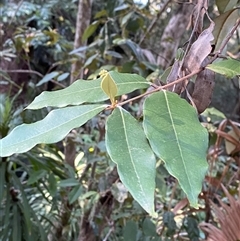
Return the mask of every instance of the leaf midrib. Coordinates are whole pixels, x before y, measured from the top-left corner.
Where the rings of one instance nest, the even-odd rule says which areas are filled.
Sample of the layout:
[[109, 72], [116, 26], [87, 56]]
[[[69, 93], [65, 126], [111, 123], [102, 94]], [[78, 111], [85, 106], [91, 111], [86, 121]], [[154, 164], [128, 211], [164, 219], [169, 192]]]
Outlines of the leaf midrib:
[[[52, 131], [56, 129], [61, 127], [61, 126], [66, 124], [77, 119], [83, 115], [88, 114], [96, 110], [101, 107], [101, 108], [104, 106], [100, 106], [94, 109], [91, 109], [91, 111], [82, 113], [83, 114], [79, 115], [76, 117], [72, 119], [57, 126], [53, 127], [50, 131]], [[34, 140], [35, 138], [40, 137], [43, 135], [44, 136], [47, 132], [48, 134], [49, 130], [47, 131], [46, 129], [46, 131], [41, 133], [41, 134], [34, 136], [31, 138], [26, 139], [22, 141], [16, 143], [12, 145], [7, 146], [10, 148], [11, 146], [11, 148], [15, 146], [16, 145], [22, 145], [20, 144], [30, 140]], [[42, 120], [38, 121], [41, 122], [41, 121]], [[30, 123], [29, 125], [31, 125]]]
[[[131, 163], [132, 165], [135, 173], [137, 177], [137, 181], [141, 189], [141, 191], [145, 197], [145, 193], [143, 189], [141, 184], [139, 175], [137, 173], [136, 168], [134, 164], [132, 156], [129, 148], [128, 148], [127, 149], [130, 157]], [[130, 146], [129, 143], [127, 136], [126, 127], [125, 120], [124, 122], [124, 117], [122, 113], [122, 110], [119, 108], [123, 124], [125, 137], [127, 145], [129, 147]]]
[[[58, 99], [59, 98], [61, 98], [62, 99], [67, 97], [65, 96], [71, 96], [75, 94], [75, 95], [82, 94], [82, 93], [98, 89], [101, 90], [101, 86], [99, 85], [100, 86], [88, 88], [80, 90], [74, 91], [59, 95]], [[147, 82], [141, 82], [138, 81], [134, 82], [130, 82], [116, 83], [117, 87], [118, 88], [122, 86], [133, 84], [145, 84], [149, 85], [149, 83]], [[46, 102], [45, 98], [44, 100], [40, 100], [35, 102], [35, 104], [33, 101], [33, 106], [38, 105], [42, 103]], [[56, 99], [56, 96], [52, 97], [47, 97], [47, 101], [50, 101]], [[83, 100], [80, 101], [75, 103], [82, 103], [87, 102]], [[100, 100], [96, 100], [96, 102], [101, 101], [103, 100], [101, 98]], [[52, 94], [53, 93], [47, 92], [45, 93], [50, 94]], [[106, 99], [109, 97], [105, 96]], [[38, 97], [40, 98], [40, 94]], [[116, 94], [119, 95], [119, 93]], [[28, 105], [31, 106], [31, 105], [32, 104]], [[56, 94], [55, 92], [54, 94]], [[76, 99], [77, 101], [77, 98]]]
[[166, 100], [167, 108], [169, 112], [170, 119], [172, 124], [173, 129], [176, 139], [178, 148], [180, 152], [181, 157], [183, 164], [185, 173], [192, 192], [193, 188], [191, 184], [190, 180], [187, 174], [187, 170], [184, 160], [181, 146], [179, 142], [178, 136], [176, 131], [174, 121], [172, 116], [170, 107], [167, 96], [166, 97], [166, 92], [164, 91], [165, 98]]

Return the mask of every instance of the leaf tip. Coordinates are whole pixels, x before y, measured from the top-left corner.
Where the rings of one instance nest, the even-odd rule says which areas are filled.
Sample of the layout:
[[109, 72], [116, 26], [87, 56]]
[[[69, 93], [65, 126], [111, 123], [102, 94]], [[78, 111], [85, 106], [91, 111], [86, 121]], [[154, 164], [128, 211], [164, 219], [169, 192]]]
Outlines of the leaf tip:
[[158, 217], [158, 213], [153, 210], [151, 213], [149, 213], [152, 218], [157, 218]]
[[197, 201], [195, 202], [188, 201], [190, 202], [190, 206], [196, 209], [199, 209], [199, 205]]

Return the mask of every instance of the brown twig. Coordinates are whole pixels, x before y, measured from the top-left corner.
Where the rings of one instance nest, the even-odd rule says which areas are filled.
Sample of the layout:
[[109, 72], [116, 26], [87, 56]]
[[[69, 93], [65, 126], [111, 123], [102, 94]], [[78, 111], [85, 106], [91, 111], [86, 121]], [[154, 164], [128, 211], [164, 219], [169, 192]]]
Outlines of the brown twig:
[[[37, 75], [42, 78], [45, 76], [39, 72], [38, 72], [34, 70], [4, 70], [5, 72], [10, 73], [28, 73]], [[67, 87], [66, 86], [52, 79], [51, 81], [50, 79], [51, 82], [63, 88]]]
[[221, 46], [218, 51], [217, 51], [213, 57], [210, 62], [211, 63], [216, 59], [217, 59], [220, 54], [221, 54], [223, 50], [226, 46], [233, 34], [236, 30], [240, 24], [240, 18], [239, 18], [229, 33], [223, 42]]
[[174, 186], [173, 186], [170, 198], [168, 205], [168, 211], [171, 211], [172, 200], [173, 200], [176, 190], [177, 186], [178, 186], [178, 182], [176, 178], [176, 180]]
[[194, 71], [191, 73], [170, 83], [163, 86], [160, 86], [157, 88], [148, 92], [146, 92], [140, 95], [135, 97], [119, 103], [115, 106], [121, 106], [138, 99], [150, 94], [157, 92], [163, 89], [165, 89], [176, 84], [181, 82], [195, 75], [196, 74], [197, 74], [202, 71], [202, 68], [201, 68], [196, 71]]
[[[183, 81], [201, 72], [206, 66], [204, 67], [199, 69], [187, 75], [172, 82], [163, 86], [159, 86], [159, 87], [135, 97], [119, 103], [115, 106], [121, 106], [138, 99], [150, 94], [154, 93], [167, 88]], [[212, 63], [222, 52], [228, 42], [237, 28], [240, 24], [240, 19], [239, 19], [234, 26], [230, 32], [227, 36], [220, 48], [218, 52], [216, 53], [215, 54], [209, 63]]]
[[32, 70], [4, 70], [4, 72], [11, 73], [30, 73], [35, 74], [42, 78], [43, 77], [45, 76], [40, 73], [36, 71]]

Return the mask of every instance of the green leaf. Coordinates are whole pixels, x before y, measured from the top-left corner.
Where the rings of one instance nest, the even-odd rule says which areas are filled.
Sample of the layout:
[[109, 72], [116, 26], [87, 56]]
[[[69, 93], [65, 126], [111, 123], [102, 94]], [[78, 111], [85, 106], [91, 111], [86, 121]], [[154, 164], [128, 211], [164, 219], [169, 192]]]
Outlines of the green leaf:
[[104, 9], [105, 10], [102, 10], [96, 13], [94, 17], [94, 19], [95, 19], [107, 16], [108, 12]]
[[117, 52], [115, 51], [107, 50], [103, 53], [106, 55], [108, 55], [112, 57], [119, 58], [123, 58], [123, 56]]
[[97, 54], [92, 55], [88, 58], [86, 59], [83, 67], [85, 68], [92, 64], [95, 60], [96, 62], [96, 58], [99, 56], [99, 53], [95, 53]]
[[196, 218], [197, 217], [191, 216], [193, 217], [189, 216], [191, 217], [186, 217], [184, 220], [184, 226], [188, 234], [188, 238], [189, 237], [191, 241], [199, 241], [199, 234], [198, 221]]
[[55, 196], [55, 195], [57, 191], [57, 184], [56, 179], [53, 173], [50, 173], [48, 179], [48, 186], [49, 194], [50, 192], [51, 196]]
[[211, 64], [207, 65], [207, 67], [206, 68], [211, 70], [217, 73], [224, 75], [229, 78], [232, 78], [238, 75], [240, 75], [240, 61], [239, 61], [232, 59], [229, 59], [225, 60]]
[[122, 182], [133, 196], [133, 197], [146, 211], [152, 215], [154, 214], [154, 201], [155, 179], [155, 157], [147, 142], [144, 132], [136, 119], [128, 112], [120, 107], [117, 107], [108, 118], [106, 125], [106, 145], [107, 151], [111, 158], [117, 165], [119, 175]]
[[5, 181], [6, 175], [6, 166], [7, 162], [1, 162], [1, 159], [0, 162], [0, 203], [2, 203], [2, 202], [6, 188], [5, 185], [6, 179]]
[[[1, 238], [2, 236], [3, 240], [8, 240], [7, 237], [9, 234], [10, 232], [8, 231], [12, 228], [10, 224], [12, 222], [10, 221], [12, 217], [11, 218], [10, 213], [12, 213], [12, 197], [10, 193], [11, 192], [6, 192], [6, 205], [4, 207], [4, 217], [1, 221], [1, 226], [3, 222], [4, 225], [5, 223], [5, 227], [4, 229], [1, 233]], [[10, 190], [12, 184], [8, 183], [6, 185], [6, 190]]]
[[131, 11], [128, 13], [122, 18], [121, 23], [121, 27], [123, 28], [131, 18], [134, 14], [134, 13], [135, 12]]
[[30, 124], [23, 124], [13, 129], [13, 130], [9, 135], [4, 138], [0, 140], [0, 156], [9, 156], [15, 153], [21, 153], [25, 152], [29, 150], [37, 144], [42, 143], [46, 143], [46, 144], [58, 142], [62, 139], [74, 128], [81, 126], [104, 109], [107, 105], [83, 105], [85, 106], [68, 107], [56, 110], [51, 111], [44, 119], [34, 123]]
[[200, 193], [202, 186], [202, 182], [208, 167], [206, 160], [206, 152], [208, 145], [208, 133], [199, 122], [197, 114], [194, 108], [176, 94], [171, 92], [163, 91], [151, 95], [144, 101], [143, 114], [144, 119], [143, 124], [146, 135], [154, 152], [165, 162], [166, 168], [170, 174], [177, 178], [183, 190], [187, 195], [187, 196], [192, 207], [198, 207], [198, 194]]
[[211, 121], [213, 123], [217, 121], [223, 121], [221, 120], [226, 119], [226, 117], [222, 112], [217, 109], [213, 107], [209, 108], [207, 108], [201, 115], [209, 119], [209, 121]]
[[141, 48], [136, 43], [129, 39], [122, 39], [118, 38], [113, 41], [114, 44], [119, 45], [124, 45], [128, 46], [133, 53], [137, 59], [137, 60], [141, 61], [145, 60], [144, 55], [143, 57], [143, 52]]
[[[29, 233], [31, 233], [33, 228], [33, 226], [32, 226], [34, 222], [32, 222], [32, 218], [31, 217], [34, 212], [32, 208], [29, 203], [26, 195], [27, 195], [24, 189], [24, 187], [19, 178], [15, 175], [13, 175], [14, 185], [15, 186], [20, 190], [21, 196], [21, 203], [19, 203], [19, 208], [21, 209], [21, 213], [23, 214], [24, 219], [24, 223], [26, 226]], [[36, 219], [35, 220], [36, 222]]]
[[216, 4], [220, 14], [221, 13], [231, 10], [236, 4], [237, 4], [238, 0], [216, 0]]
[[150, 218], [145, 218], [143, 223], [142, 225], [143, 233], [147, 236], [158, 236], [157, 232], [156, 231], [156, 226], [152, 221]]
[[79, 186], [76, 186], [70, 191], [68, 195], [69, 203], [72, 204], [79, 198], [79, 195], [80, 197], [83, 191], [83, 189], [82, 185], [77, 185]]
[[30, 185], [36, 182], [44, 177], [47, 173], [47, 171], [43, 169], [33, 172], [31, 172], [30, 176], [27, 182], [28, 185]]
[[60, 74], [59, 73], [58, 71], [53, 71], [55, 72], [52, 72], [48, 74], [47, 74], [38, 82], [36, 86], [39, 86], [45, 83], [46, 83]]
[[104, 92], [108, 95], [110, 99], [112, 104], [114, 104], [115, 100], [115, 96], [117, 95], [117, 87], [113, 79], [109, 73], [110, 72], [108, 72], [104, 70], [103, 69], [100, 73], [101, 79], [102, 77], [101, 87]]
[[137, 236], [138, 232], [138, 227], [136, 223], [137, 222], [132, 221], [128, 221], [127, 223], [126, 221], [126, 224], [123, 229], [123, 235], [124, 241], [136, 241], [138, 240]]
[[[80, 80], [76, 81], [71, 85], [65, 89], [51, 92], [45, 91], [35, 98], [33, 102], [26, 109], [38, 109], [49, 106], [62, 107], [69, 105], [79, 105], [86, 102], [90, 103], [94, 103], [103, 101], [108, 99], [108, 96], [102, 91], [101, 84], [101, 78], [94, 80], [90, 81]], [[108, 73], [117, 85], [118, 92], [117, 94], [118, 96], [129, 93], [137, 89], [145, 88], [149, 87], [151, 83], [142, 77], [136, 74], [132, 74], [120, 73], [113, 71], [109, 71]]]
[[223, 42], [228, 34], [231, 30], [239, 16], [239, 9], [233, 9], [231, 10], [219, 15], [214, 21], [215, 22], [215, 26], [213, 32], [214, 39], [213, 43], [215, 44], [215, 52], [219, 50]]
[[121, 5], [115, 8], [114, 10], [115, 12], [125, 10], [129, 8], [131, 6], [128, 4], [121, 4]]
[[21, 235], [21, 226], [20, 219], [21, 215], [18, 211], [18, 207], [16, 203], [14, 206], [13, 204], [13, 219], [12, 223], [13, 227], [12, 240], [14, 241], [18, 241], [20, 239]]
[[169, 236], [173, 235], [175, 232], [177, 228], [177, 227], [176, 223], [174, 219], [174, 213], [169, 211], [168, 211], [164, 213], [163, 216], [163, 222], [166, 227], [167, 227], [167, 231], [166, 235]]
[[68, 178], [70, 179], [62, 180], [60, 181], [58, 185], [60, 187], [70, 187], [79, 185], [79, 181], [73, 178]]
[[82, 38], [83, 41], [87, 40], [89, 37], [93, 35], [93, 34], [96, 30], [100, 23], [100, 21], [95, 21], [90, 25], [89, 26], [84, 32]]
[[85, 193], [86, 194], [81, 195], [80, 200], [84, 200], [94, 195], [95, 195], [99, 194], [95, 191], [89, 191]]
[[67, 72], [65, 73], [64, 73], [60, 75], [57, 77], [57, 81], [60, 81], [58, 82], [62, 81], [67, 78], [67, 77], [71, 74]]

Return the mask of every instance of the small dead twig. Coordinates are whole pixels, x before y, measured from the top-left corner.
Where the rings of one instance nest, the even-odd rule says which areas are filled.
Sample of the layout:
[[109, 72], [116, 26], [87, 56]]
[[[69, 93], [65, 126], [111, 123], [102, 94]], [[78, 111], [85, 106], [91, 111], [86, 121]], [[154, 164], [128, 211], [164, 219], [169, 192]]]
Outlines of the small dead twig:
[[[33, 70], [4, 70], [5, 72], [10, 73], [27, 73], [34, 74], [42, 78], [44, 77], [44, 75], [37, 71]], [[56, 85], [61, 86], [59, 87], [65, 88], [66, 86], [52, 79], [50, 81]]]
[[152, 30], [156, 24], [157, 22], [157, 21], [165, 10], [168, 5], [172, 0], [168, 0], [163, 6], [161, 10], [158, 12], [156, 16], [152, 21], [150, 25], [146, 31], [145, 33], [140, 40], [138, 44], [140, 46], [146, 37]]

